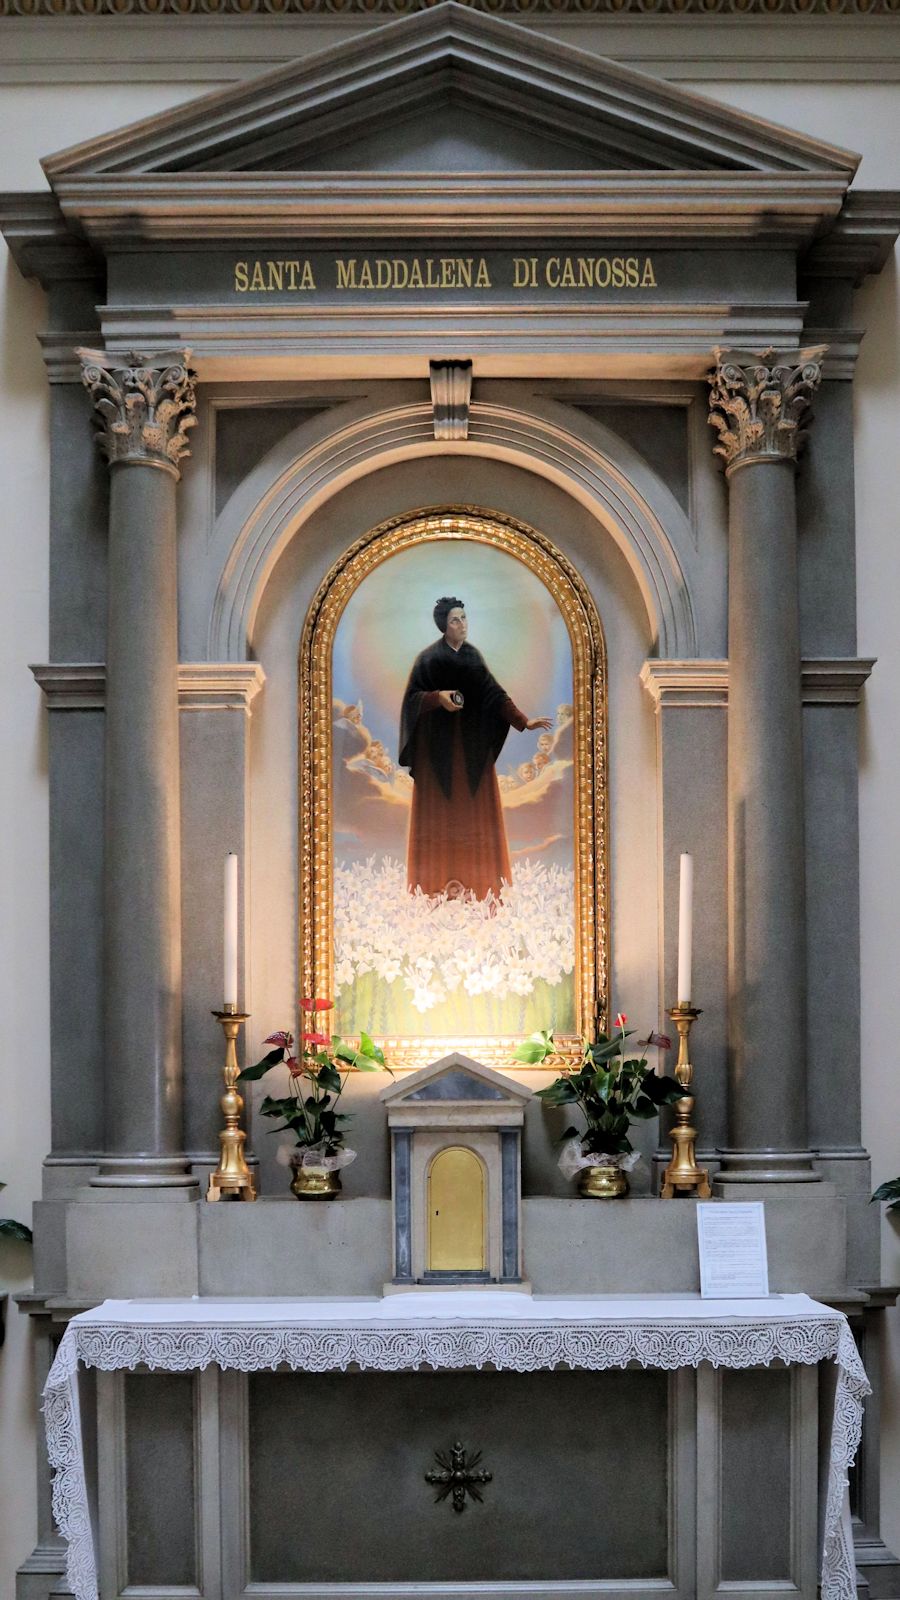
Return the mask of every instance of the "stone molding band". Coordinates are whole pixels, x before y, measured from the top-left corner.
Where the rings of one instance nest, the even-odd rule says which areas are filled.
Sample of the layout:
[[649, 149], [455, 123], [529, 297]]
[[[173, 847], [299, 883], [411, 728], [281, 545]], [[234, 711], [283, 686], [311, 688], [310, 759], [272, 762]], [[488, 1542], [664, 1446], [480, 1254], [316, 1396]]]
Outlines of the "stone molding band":
[[190, 350], [154, 353], [151, 366], [138, 353], [128, 352], [123, 365], [113, 364], [105, 352], [80, 347], [75, 351], [81, 362], [82, 380], [94, 405], [97, 443], [110, 465], [140, 465], [161, 468], [180, 478], [180, 459], [190, 453], [186, 432], [196, 425], [195, 375], [189, 367]]
[[[726, 708], [728, 704], [729, 664], [727, 659], [718, 658], [705, 660], [679, 660], [647, 659], [639, 673], [642, 684], [652, 700], [657, 713], [673, 707], [688, 709], [708, 707]], [[859, 705], [863, 687], [875, 666], [875, 658], [805, 658], [801, 665], [801, 696], [803, 704]]]
[[[657, 711], [673, 708], [727, 708], [729, 664], [725, 658], [674, 660], [652, 658], [645, 661], [639, 676]], [[265, 682], [265, 674], [260, 662], [212, 663], [180, 663], [178, 671], [179, 705], [182, 711], [240, 710], [250, 715], [252, 704]], [[105, 695], [105, 666], [101, 663], [33, 664], [30, 669], [52, 711], [103, 710]], [[805, 658], [802, 664], [802, 699], [804, 704], [859, 705], [863, 688], [874, 667], [876, 658]]]
[[[276, 19], [282, 16], [374, 16], [392, 18], [428, 9], [433, 0], [0, 0], [0, 17], [58, 18], [107, 15], [114, 17], [236, 17]], [[473, 10], [524, 18], [532, 14], [588, 14], [655, 19], [699, 16], [708, 21], [720, 16], [731, 21], [757, 16], [797, 19], [815, 16], [892, 17], [900, 14], [900, 0], [466, 0]]]
[[[239, 711], [250, 715], [252, 704], [265, 682], [265, 672], [258, 662], [230, 663], [180, 663], [178, 670], [179, 707], [183, 711]], [[54, 664], [33, 664], [30, 670], [44, 694], [49, 709], [55, 711], [91, 711], [104, 709], [106, 669], [102, 663]]]

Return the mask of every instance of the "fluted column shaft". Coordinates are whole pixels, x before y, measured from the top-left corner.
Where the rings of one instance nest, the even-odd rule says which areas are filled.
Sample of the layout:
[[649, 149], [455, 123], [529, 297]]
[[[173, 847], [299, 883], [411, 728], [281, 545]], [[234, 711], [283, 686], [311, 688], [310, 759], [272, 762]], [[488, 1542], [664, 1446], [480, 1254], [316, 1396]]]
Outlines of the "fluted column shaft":
[[180, 800], [176, 498], [179, 460], [186, 450], [185, 430], [193, 423], [194, 387], [182, 352], [144, 365], [132, 355], [122, 367], [94, 352], [82, 352], [85, 384], [93, 395], [100, 423], [99, 441], [110, 463], [105, 762], [105, 1152], [95, 1184], [118, 1187], [186, 1187], [192, 1181], [182, 1150]]
[[795, 464], [811, 397], [819, 379], [818, 351], [780, 357], [768, 350], [763, 356], [719, 353], [713, 384], [711, 420], [717, 428], [729, 481], [729, 612], [728, 805], [729, 949], [729, 1149], [725, 1151], [720, 1179], [731, 1182], [810, 1181], [816, 1178], [808, 1148], [806, 1090], [806, 947], [801, 675], [798, 596]]

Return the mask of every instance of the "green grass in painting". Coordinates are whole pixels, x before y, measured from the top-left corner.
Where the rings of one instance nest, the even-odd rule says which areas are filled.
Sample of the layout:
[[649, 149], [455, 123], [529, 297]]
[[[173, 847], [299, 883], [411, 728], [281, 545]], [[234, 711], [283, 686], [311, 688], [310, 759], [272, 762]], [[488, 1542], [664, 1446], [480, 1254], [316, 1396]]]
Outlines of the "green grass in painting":
[[462, 988], [424, 1014], [416, 1010], [401, 979], [390, 982], [370, 971], [341, 989], [337, 995], [335, 1030], [343, 1035], [356, 1035], [363, 1028], [377, 1036], [519, 1036], [547, 1026], [562, 1034], [575, 1032], [573, 979], [570, 975], [554, 986], [537, 979], [529, 996], [507, 996], [502, 999], [487, 995], [469, 996]]

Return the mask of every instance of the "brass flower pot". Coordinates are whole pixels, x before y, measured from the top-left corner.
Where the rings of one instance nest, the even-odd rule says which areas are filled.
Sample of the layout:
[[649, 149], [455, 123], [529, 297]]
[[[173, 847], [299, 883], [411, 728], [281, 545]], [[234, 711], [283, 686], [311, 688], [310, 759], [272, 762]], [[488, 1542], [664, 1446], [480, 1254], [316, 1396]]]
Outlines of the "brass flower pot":
[[582, 1197], [611, 1199], [625, 1196], [629, 1191], [629, 1183], [627, 1173], [618, 1165], [598, 1163], [581, 1169], [578, 1181], [579, 1192]]
[[292, 1162], [293, 1175], [290, 1187], [292, 1194], [299, 1200], [310, 1200], [329, 1201], [335, 1199], [342, 1190], [340, 1172], [311, 1167]]

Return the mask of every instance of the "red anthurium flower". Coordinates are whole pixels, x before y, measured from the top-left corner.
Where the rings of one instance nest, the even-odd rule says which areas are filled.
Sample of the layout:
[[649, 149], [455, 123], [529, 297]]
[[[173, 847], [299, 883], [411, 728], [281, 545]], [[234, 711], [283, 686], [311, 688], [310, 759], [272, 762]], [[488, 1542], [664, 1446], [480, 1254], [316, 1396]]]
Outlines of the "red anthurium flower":
[[297, 1078], [303, 1075], [303, 1068], [294, 1055], [287, 1057], [286, 1063], [292, 1078]]
[[638, 1041], [638, 1045], [642, 1048], [647, 1047], [655, 1047], [659, 1049], [667, 1049], [671, 1048], [672, 1042], [670, 1038], [657, 1032], [652, 1031], [646, 1039]]
[[302, 1033], [301, 1040], [304, 1045], [323, 1046], [328, 1046], [331, 1042], [330, 1037], [320, 1033]]
[[623, 1029], [628, 1020], [627, 1015], [623, 1013], [618, 1013], [614, 1020], [614, 1025], [616, 1028]]
[[329, 1011], [333, 1009], [333, 1004], [332, 1000], [324, 998], [302, 998], [300, 1004], [302, 1009], [309, 1012], [314, 1011]]
[[287, 1031], [279, 1031], [267, 1037], [263, 1043], [279, 1046], [288, 1051], [290, 1050], [293, 1044], [293, 1034]]

